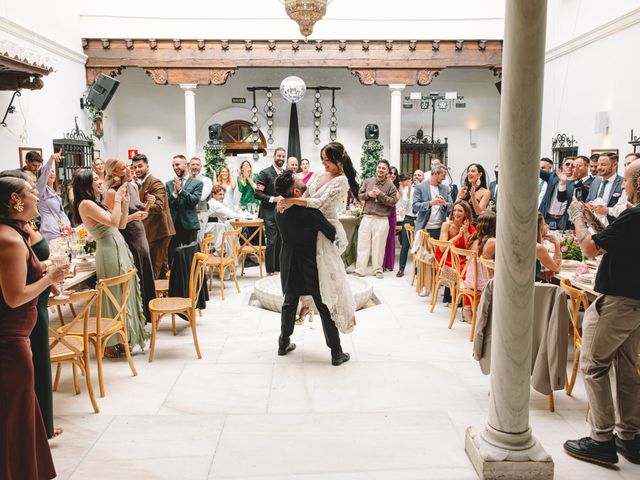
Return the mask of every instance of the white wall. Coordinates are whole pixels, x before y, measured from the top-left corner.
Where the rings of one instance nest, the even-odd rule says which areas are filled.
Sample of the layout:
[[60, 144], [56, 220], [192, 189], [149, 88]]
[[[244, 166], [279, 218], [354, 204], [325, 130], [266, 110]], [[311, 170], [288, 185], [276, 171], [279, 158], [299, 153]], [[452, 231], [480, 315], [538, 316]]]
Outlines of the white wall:
[[[589, 155], [591, 148], [619, 148], [621, 156], [633, 150], [628, 144], [631, 128], [640, 134], [640, 120], [637, 114], [637, 107], [640, 102], [640, 92], [637, 87], [640, 74], [640, 64], [634, 60], [634, 53], [640, 43], [640, 9], [631, 10], [630, 6], [637, 6], [637, 2], [609, 2], [607, 9], [599, 9], [603, 25], [590, 30], [578, 29], [580, 35], [548, 51], [545, 76], [542, 139], [542, 155], [551, 155], [551, 138], [560, 133], [571, 135], [579, 141], [579, 153]], [[608, 134], [595, 133], [595, 112], [608, 111], [610, 128]], [[564, 2], [576, 6], [582, 3], [582, 13], [574, 12], [582, 18], [586, 7], [592, 7], [596, 2]], [[611, 21], [611, 11], [618, 13], [624, 6], [629, 12]], [[588, 24], [593, 26], [596, 13], [590, 9], [592, 16]], [[550, 17], [550, 28], [560, 20]], [[564, 10], [563, 15], [571, 13]]]
[[[171, 2], [112, 0], [108, 2], [80, 2], [81, 35], [85, 37], [166, 38], [282, 39], [301, 38], [297, 24], [287, 17], [283, 4], [278, 0], [244, 0], [240, 10], [238, 3], [207, 0], [190, 0], [186, 9]], [[503, 34], [504, 0], [459, 0], [452, 2], [397, 0], [391, 3], [366, 0], [340, 0], [329, 3], [326, 16], [315, 25], [312, 39], [416, 39], [425, 38], [444, 39], [501, 39]]]
[[[285, 76], [295, 74], [303, 78], [308, 86], [321, 85], [341, 87], [336, 99], [338, 127], [338, 140], [344, 143], [354, 162], [358, 168], [366, 123], [379, 124], [385, 157], [389, 155], [389, 127], [390, 93], [387, 87], [375, 86], [365, 87], [345, 69], [241, 69], [222, 86], [199, 87], [196, 91], [197, 142], [199, 155], [204, 155], [202, 148], [207, 140], [207, 128], [210, 123], [222, 123], [235, 118], [250, 121], [252, 100], [246, 87], [261, 85], [277, 87]], [[160, 178], [168, 179], [172, 174], [170, 166], [172, 155], [184, 152], [184, 96], [179, 86], [156, 86], [141, 70], [127, 69], [120, 78], [122, 82], [115, 101], [118, 123], [118, 155], [124, 158], [128, 149], [137, 149], [149, 156], [152, 168]], [[491, 169], [496, 159], [499, 98], [494, 85], [495, 79], [488, 70], [469, 70], [444, 71], [429, 87], [411, 87], [405, 90], [422, 92], [456, 90], [467, 98], [467, 108], [436, 113], [436, 138], [449, 137], [449, 157], [456, 180], [468, 163], [479, 161]], [[323, 112], [320, 145], [314, 145], [312, 117], [313, 92], [309, 92], [298, 105], [302, 156], [310, 158], [313, 168], [319, 168], [320, 147], [330, 141], [328, 132], [330, 95], [322, 95]], [[274, 121], [274, 144], [270, 146], [268, 158], [255, 167], [258, 168], [269, 161], [274, 147], [287, 145], [290, 106], [276, 90], [273, 97], [276, 110]], [[431, 130], [431, 113], [412, 110], [402, 110], [402, 139], [422, 128], [428, 134]], [[478, 144], [472, 148], [469, 142], [469, 127], [478, 128]], [[231, 97], [247, 97], [244, 108], [231, 104]], [[257, 103], [261, 112], [266, 100], [265, 92], [258, 94]], [[266, 124], [261, 117], [261, 129], [266, 138]]]

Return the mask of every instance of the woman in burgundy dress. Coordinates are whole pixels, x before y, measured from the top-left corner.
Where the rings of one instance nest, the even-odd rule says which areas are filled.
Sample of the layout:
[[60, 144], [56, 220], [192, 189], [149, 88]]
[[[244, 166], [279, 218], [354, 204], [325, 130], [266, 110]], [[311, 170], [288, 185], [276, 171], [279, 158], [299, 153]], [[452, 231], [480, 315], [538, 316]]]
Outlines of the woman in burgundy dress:
[[29, 245], [29, 236], [25, 223], [37, 215], [38, 191], [23, 179], [6, 177], [0, 179], [0, 263], [3, 267], [0, 271], [0, 480], [32, 480], [51, 479], [56, 476], [45, 428], [34, 390], [34, 376], [31, 350], [29, 344], [29, 336], [36, 322], [38, 295], [54, 283], [63, 281], [68, 267], [51, 267], [46, 270], [44, 264], [39, 261]]
[[[389, 214], [389, 227], [383, 262], [383, 271], [393, 271], [395, 263], [396, 243], [396, 238], [397, 212], [395, 204]], [[397, 190], [398, 200], [400, 197], [399, 173], [397, 167], [391, 167], [387, 177], [393, 182]]]

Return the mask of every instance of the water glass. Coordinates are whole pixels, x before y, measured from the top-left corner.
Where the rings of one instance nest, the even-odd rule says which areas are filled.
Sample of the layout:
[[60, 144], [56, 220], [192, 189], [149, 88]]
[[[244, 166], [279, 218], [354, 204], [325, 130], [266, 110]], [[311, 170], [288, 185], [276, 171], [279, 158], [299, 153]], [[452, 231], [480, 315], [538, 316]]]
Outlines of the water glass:
[[[53, 254], [50, 258], [53, 265], [57, 267], [67, 265], [69, 262], [68, 254], [64, 253], [58, 252]], [[64, 279], [62, 282], [56, 283], [60, 290], [60, 293], [53, 298], [59, 300], [64, 300], [69, 299], [69, 296], [64, 294]]]

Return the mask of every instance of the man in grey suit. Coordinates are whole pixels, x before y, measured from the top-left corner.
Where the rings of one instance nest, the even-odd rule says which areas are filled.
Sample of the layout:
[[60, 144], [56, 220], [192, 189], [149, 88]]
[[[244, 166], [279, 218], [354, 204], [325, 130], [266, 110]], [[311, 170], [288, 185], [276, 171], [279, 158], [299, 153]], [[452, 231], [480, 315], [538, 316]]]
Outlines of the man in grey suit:
[[[618, 162], [618, 155], [614, 153], [606, 153], [599, 156], [598, 161], [598, 177], [592, 182], [587, 199], [587, 204], [593, 213], [600, 215], [607, 215], [607, 219], [610, 224], [616, 218], [610, 214], [609, 208], [615, 206], [622, 194], [623, 188], [623, 178], [617, 174]], [[598, 198], [602, 199], [601, 204], [593, 203]]]
[[172, 158], [172, 167], [177, 177], [167, 183], [168, 200], [171, 216], [176, 232], [170, 242], [168, 255], [170, 268], [175, 249], [179, 247], [196, 241], [200, 225], [198, 217], [197, 208], [200, 201], [203, 188], [203, 182], [191, 177], [188, 172], [186, 156], [177, 155]]
[[452, 204], [449, 188], [443, 182], [447, 175], [447, 169], [442, 165], [436, 165], [432, 167], [430, 179], [418, 185], [414, 188], [413, 201], [413, 211], [416, 213], [415, 232], [425, 228], [431, 237], [438, 239], [440, 235], [440, 229], [446, 218], [447, 213], [450, 211]]

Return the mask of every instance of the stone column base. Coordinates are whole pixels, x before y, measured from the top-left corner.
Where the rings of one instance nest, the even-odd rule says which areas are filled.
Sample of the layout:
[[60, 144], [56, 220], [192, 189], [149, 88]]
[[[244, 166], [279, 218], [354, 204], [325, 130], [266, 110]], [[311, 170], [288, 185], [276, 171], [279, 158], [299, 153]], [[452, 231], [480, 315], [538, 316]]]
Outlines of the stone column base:
[[[520, 448], [513, 445], [509, 448], [505, 436], [487, 426], [484, 431], [480, 432], [472, 427], [467, 427], [465, 435], [465, 450], [478, 475], [481, 480], [526, 480], [531, 479], [540, 480], [553, 479], [554, 471], [554, 464], [552, 459], [543, 448], [541, 444], [531, 436], [529, 431], [521, 436], [530, 438]], [[491, 435], [498, 433], [501, 437], [500, 447], [486, 440], [484, 433]]]

